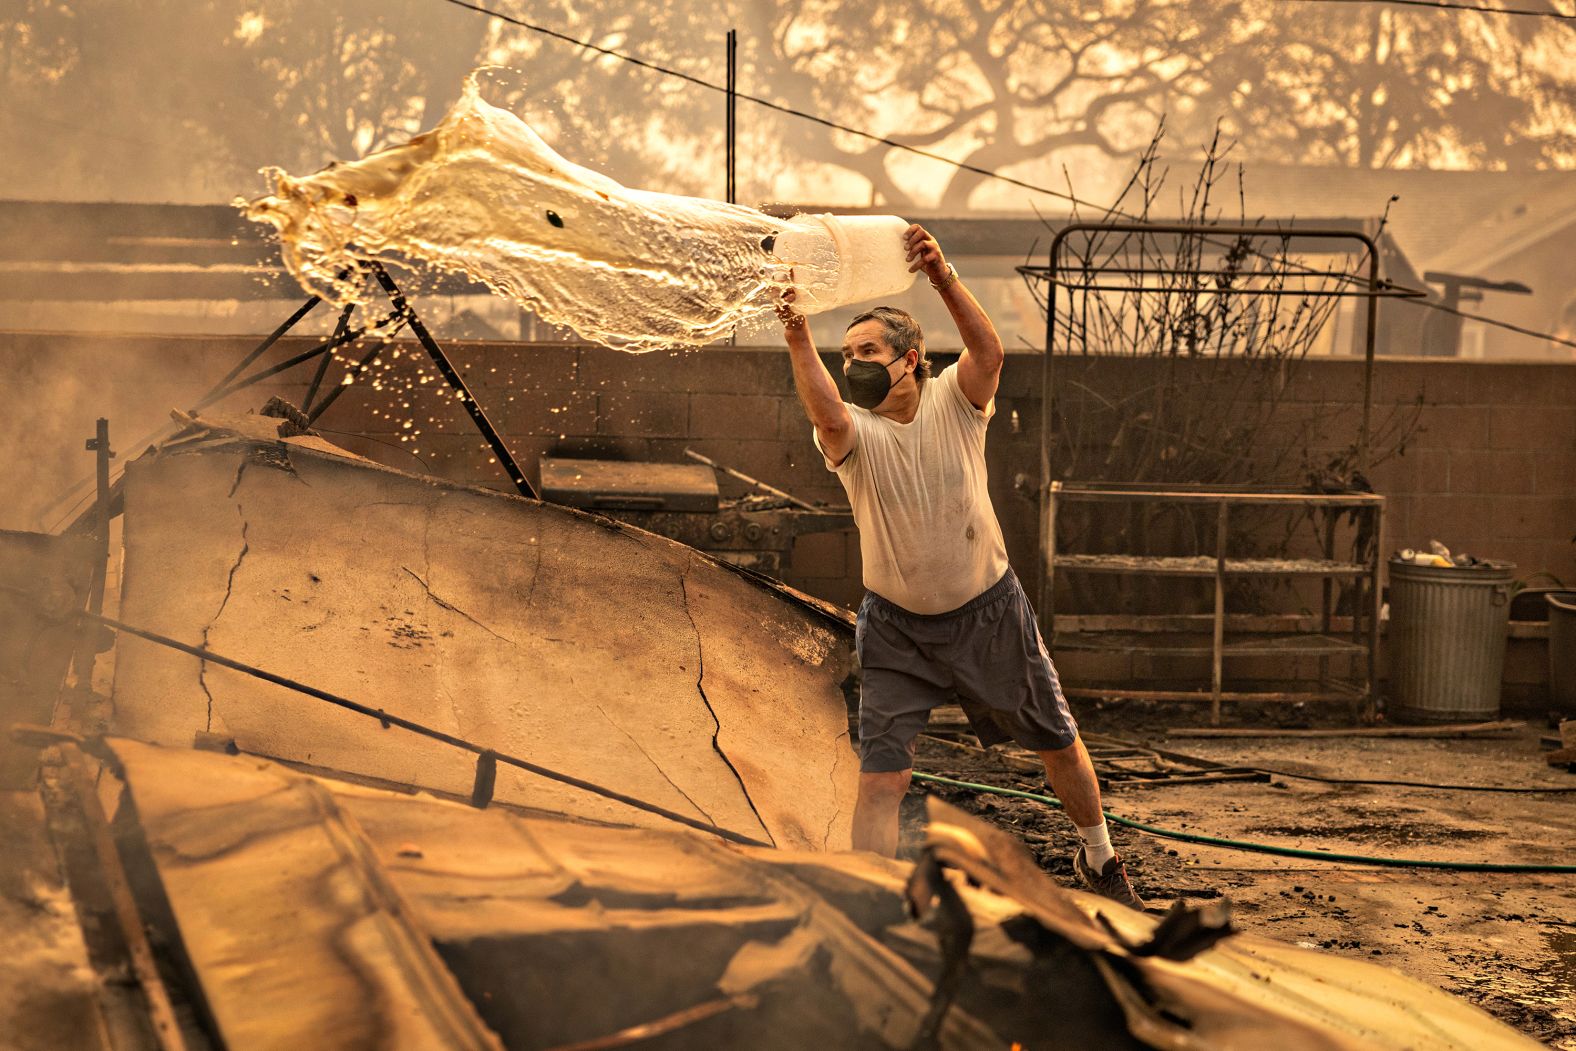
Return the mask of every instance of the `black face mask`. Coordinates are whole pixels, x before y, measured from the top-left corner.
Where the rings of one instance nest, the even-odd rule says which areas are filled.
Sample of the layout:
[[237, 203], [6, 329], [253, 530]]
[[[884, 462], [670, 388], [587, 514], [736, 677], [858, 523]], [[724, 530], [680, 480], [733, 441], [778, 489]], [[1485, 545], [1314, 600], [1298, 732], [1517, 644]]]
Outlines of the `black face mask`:
[[852, 360], [846, 365], [844, 370], [850, 393], [850, 401], [854, 405], [871, 411], [884, 401], [893, 386], [889, 370], [891, 364], [903, 360], [905, 353], [884, 364], [872, 361]]

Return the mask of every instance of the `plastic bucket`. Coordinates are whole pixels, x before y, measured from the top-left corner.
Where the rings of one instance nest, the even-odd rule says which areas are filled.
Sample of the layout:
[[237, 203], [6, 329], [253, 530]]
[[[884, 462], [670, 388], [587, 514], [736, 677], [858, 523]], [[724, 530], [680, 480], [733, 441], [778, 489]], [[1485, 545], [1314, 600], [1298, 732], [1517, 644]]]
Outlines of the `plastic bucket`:
[[1560, 717], [1567, 719], [1576, 718], [1576, 590], [1547, 592], [1545, 599], [1548, 605], [1549, 625], [1548, 651], [1549, 655], [1549, 686], [1551, 706]]
[[1507, 633], [1513, 564], [1489, 563], [1471, 567], [1433, 567], [1392, 560], [1389, 564], [1390, 597], [1389, 662], [1392, 712], [1400, 720], [1426, 723], [1483, 721], [1498, 718]]
[[903, 236], [910, 223], [897, 216], [845, 216], [801, 214], [790, 219], [786, 227], [775, 236], [772, 252], [783, 265], [794, 267], [794, 280], [799, 296], [794, 305], [805, 314], [813, 314], [848, 305], [896, 295], [909, 289], [917, 275], [909, 272]]

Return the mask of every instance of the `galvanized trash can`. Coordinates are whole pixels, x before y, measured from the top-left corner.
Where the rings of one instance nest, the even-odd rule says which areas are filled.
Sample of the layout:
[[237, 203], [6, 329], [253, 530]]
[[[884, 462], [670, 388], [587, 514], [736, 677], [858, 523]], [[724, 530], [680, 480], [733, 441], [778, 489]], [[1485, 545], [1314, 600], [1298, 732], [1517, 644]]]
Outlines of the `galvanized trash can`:
[[1563, 719], [1576, 719], [1576, 590], [1550, 591], [1545, 596], [1549, 609], [1549, 663], [1551, 708]]
[[1467, 567], [1422, 566], [1394, 559], [1389, 562], [1389, 656], [1391, 712], [1398, 720], [1430, 723], [1484, 721], [1498, 718], [1513, 570], [1513, 564], [1489, 562]]

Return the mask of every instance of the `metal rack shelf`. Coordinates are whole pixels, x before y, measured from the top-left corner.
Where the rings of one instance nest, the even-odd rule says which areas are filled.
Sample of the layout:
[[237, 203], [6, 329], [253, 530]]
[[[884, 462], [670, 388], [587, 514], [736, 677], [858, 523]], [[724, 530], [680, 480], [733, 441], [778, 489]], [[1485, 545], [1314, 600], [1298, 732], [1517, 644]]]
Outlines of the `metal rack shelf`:
[[1227, 575], [1329, 576], [1360, 576], [1370, 571], [1364, 564], [1317, 559], [1226, 559], [1221, 566], [1211, 556], [1191, 556], [1063, 555], [1058, 557], [1058, 566], [1062, 569], [1091, 572], [1176, 576], [1211, 577], [1222, 571]]
[[[1069, 696], [1210, 702], [1212, 722], [1219, 722], [1223, 702], [1359, 701], [1372, 716], [1378, 647], [1380, 551], [1384, 497], [1369, 493], [1300, 493], [1292, 491], [1240, 491], [1201, 487], [1120, 487], [1052, 481], [1045, 494], [1040, 605], [1047, 640], [1053, 650], [1211, 659], [1211, 675], [1207, 689], [1131, 689], [1123, 687], [1077, 687], [1066, 690]], [[1058, 551], [1057, 515], [1067, 504], [1111, 502], [1208, 504], [1215, 507], [1215, 555], [1144, 556], [1115, 553], [1082, 553]], [[1176, 614], [1155, 616], [1077, 615], [1063, 618], [1074, 630], [1057, 631], [1055, 580], [1057, 572], [1160, 576], [1214, 581], [1214, 614]], [[1323, 511], [1322, 558], [1280, 559], [1227, 557], [1232, 508], [1243, 506]], [[1225, 588], [1230, 577], [1317, 577], [1323, 581], [1321, 609], [1315, 617], [1280, 618], [1227, 613]], [[1317, 688], [1276, 691], [1227, 689], [1225, 662], [1248, 657], [1317, 658], [1321, 664]], [[1356, 561], [1335, 558], [1335, 521], [1345, 515], [1368, 518], [1365, 530], [1372, 539]], [[1348, 578], [1357, 590], [1346, 637], [1335, 634], [1332, 581]], [[1349, 679], [1331, 677], [1329, 663], [1345, 658], [1363, 669]], [[1289, 621], [1291, 630], [1273, 631], [1269, 625]]]
[[1345, 688], [1342, 683], [1329, 683], [1330, 688], [1320, 691], [1215, 691], [1206, 689], [1196, 690], [1135, 690], [1115, 687], [1071, 688], [1065, 690], [1066, 697], [1099, 700], [1138, 700], [1204, 702], [1215, 708], [1221, 701], [1294, 704], [1318, 702], [1352, 702], [1362, 700], [1362, 695]]
[[[1041, 485], [1039, 612], [1048, 642], [1063, 649], [1095, 648], [1091, 633], [1110, 633], [1100, 650], [1136, 653], [1211, 656], [1211, 676], [1208, 690], [1068, 689], [1068, 695], [1210, 701], [1212, 721], [1219, 723], [1222, 701], [1360, 700], [1372, 718], [1378, 654], [1383, 497], [1365, 492], [1300, 492], [1290, 489], [1052, 481], [1056, 358], [1091, 352], [1090, 328], [1072, 326], [1059, 316], [1059, 295], [1066, 298], [1068, 311], [1108, 292], [1171, 295], [1190, 289], [1213, 296], [1353, 297], [1363, 299], [1362, 408], [1355, 441], [1355, 469], [1365, 472], [1369, 465], [1378, 299], [1426, 295], [1380, 278], [1380, 245], [1366, 232], [1335, 227], [1108, 222], [1068, 222], [1053, 236], [1044, 265], [1018, 267], [1031, 286], [1045, 288], [1045, 342], [1042, 364], [1039, 456]], [[1096, 503], [1153, 502], [1212, 506], [1217, 510], [1215, 557], [1057, 551], [1058, 506], [1073, 501]], [[1079, 630], [1057, 637], [1054, 587], [1057, 571], [1152, 576], [1213, 581], [1213, 616], [1181, 612], [1141, 616], [1084, 614], [1071, 618]], [[1264, 239], [1278, 242], [1283, 254], [1293, 244], [1360, 249], [1351, 273], [1300, 269], [1291, 283], [1232, 284], [1182, 248], [1243, 246]], [[1249, 506], [1319, 514], [1322, 518], [1321, 559], [1230, 558], [1226, 555], [1232, 507]], [[1315, 620], [1226, 613], [1227, 580], [1278, 577], [1320, 579], [1323, 604]], [[1227, 658], [1270, 655], [1314, 657], [1320, 661], [1318, 689], [1301, 691], [1225, 690], [1223, 666]], [[1336, 637], [1333, 595], [1336, 580], [1355, 587], [1348, 643]], [[1344, 516], [1363, 527], [1350, 559], [1335, 558], [1335, 522]], [[1290, 619], [1292, 632], [1274, 643], [1236, 634], [1251, 620], [1274, 632]], [[1329, 662], [1345, 659], [1366, 669], [1351, 682], [1330, 679]], [[1080, 252], [1075, 249], [1107, 234], [1123, 237], [1121, 252]], [[1186, 638], [1205, 633], [1211, 638], [1207, 648]], [[1137, 238], [1137, 257], [1126, 239]], [[1059, 330], [1068, 337], [1058, 349]]]
[[[1213, 638], [1190, 639], [1184, 635], [1156, 634], [1128, 631], [1059, 633], [1055, 637], [1055, 648], [1062, 650], [1133, 653], [1162, 656], [1209, 656], [1215, 649]], [[1368, 644], [1323, 634], [1294, 635], [1288, 634], [1267, 634], [1251, 636], [1225, 637], [1219, 650], [1224, 658], [1278, 656], [1366, 656]]]

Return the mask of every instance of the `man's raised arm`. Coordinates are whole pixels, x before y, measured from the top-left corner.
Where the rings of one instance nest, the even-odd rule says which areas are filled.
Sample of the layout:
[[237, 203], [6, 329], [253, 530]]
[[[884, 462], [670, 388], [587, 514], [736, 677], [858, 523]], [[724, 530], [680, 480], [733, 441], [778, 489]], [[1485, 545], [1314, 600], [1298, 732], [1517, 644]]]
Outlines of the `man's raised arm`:
[[778, 314], [783, 322], [785, 339], [789, 350], [797, 394], [808, 418], [815, 429], [822, 451], [829, 462], [839, 466], [852, 450], [854, 442], [852, 419], [834, 380], [819, 357], [808, 328], [806, 317], [792, 308], [795, 291], [790, 288], [784, 292]]
[[957, 376], [960, 389], [975, 407], [984, 410], [996, 393], [1004, 358], [1004, 348], [993, 324], [971, 292], [963, 285], [954, 268], [947, 264], [938, 243], [922, 226], [914, 224], [905, 232], [905, 243], [911, 271], [922, 271], [943, 300], [960, 334], [965, 350], [959, 359]]

